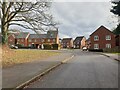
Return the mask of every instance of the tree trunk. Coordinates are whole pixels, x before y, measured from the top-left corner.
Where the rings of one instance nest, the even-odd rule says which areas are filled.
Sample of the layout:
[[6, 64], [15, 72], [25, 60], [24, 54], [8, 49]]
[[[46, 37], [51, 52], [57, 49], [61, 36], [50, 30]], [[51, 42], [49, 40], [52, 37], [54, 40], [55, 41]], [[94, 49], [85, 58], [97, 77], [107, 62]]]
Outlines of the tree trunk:
[[8, 40], [8, 25], [4, 25], [6, 26], [2, 26], [2, 44], [7, 44]]
[[2, 43], [3, 45], [7, 45], [8, 39], [8, 33], [9, 23], [5, 23], [7, 24], [4, 23], [8, 20], [9, 9], [8, 12], [6, 8], [7, 2], [3, 2], [2, 7], [2, 11], [3, 15], [1, 20], [1, 24], [2, 36]]

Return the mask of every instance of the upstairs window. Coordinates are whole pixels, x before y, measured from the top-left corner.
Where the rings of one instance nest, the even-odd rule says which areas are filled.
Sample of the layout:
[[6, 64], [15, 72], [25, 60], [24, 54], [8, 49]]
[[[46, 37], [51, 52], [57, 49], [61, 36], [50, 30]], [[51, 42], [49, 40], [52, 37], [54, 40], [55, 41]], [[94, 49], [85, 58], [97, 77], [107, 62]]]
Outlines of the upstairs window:
[[37, 42], [36, 38], [34, 41]]
[[43, 40], [42, 38], [42, 42], [45, 42], [44, 38]]
[[33, 40], [29, 39], [29, 43], [30, 42]]
[[50, 39], [48, 39], [48, 42], [50, 42]]
[[111, 40], [111, 36], [110, 35], [106, 35], [106, 40]]
[[54, 42], [57, 40], [53, 39], [53, 43]]
[[94, 37], [94, 41], [98, 41], [99, 40], [99, 36], [97, 35], [95, 36]]

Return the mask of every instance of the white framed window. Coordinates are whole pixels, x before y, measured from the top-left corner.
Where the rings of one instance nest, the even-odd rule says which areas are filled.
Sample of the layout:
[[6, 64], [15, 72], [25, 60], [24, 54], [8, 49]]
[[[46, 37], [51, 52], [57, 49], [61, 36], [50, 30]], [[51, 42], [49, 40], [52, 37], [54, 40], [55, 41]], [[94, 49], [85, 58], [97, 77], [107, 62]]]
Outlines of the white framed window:
[[29, 43], [30, 42], [33, 40], [29, 39]]
[[50, 39], [48, 39], [48, 42], [50, 42]]
[[99, 49], [99, 44], [94, 44], [94, 49]]
[[43, 42], [46, 40], [42, 39], [42, 43]]
[[99, 36], [97, 35], [95, 36], [94, 37], [94, 41], [98, 41], [99, 40]]
[[57, 40], [53, 39], [53, 43], [54, 42]]
[[31, 47], [31, 44], [29, 44], [29, 47]]
[[35, 42], [37, 42], [36, 38], [34, 41]]
[[111, 48], [111, 44], [106, 44], [106, 48]]
[[111, 35], [106, 35], [106, 40], [111, 40]]
[[53, 37], [53, 34], [51, 32], [50, 36]]

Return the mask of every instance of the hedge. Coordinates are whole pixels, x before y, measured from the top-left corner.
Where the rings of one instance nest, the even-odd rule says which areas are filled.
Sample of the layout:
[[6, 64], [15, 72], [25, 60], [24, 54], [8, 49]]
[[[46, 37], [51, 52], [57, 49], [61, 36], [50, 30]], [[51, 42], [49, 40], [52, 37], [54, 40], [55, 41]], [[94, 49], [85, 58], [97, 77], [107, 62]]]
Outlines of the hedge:
[[49, 44], [45, 44], [43, 45], [45, 50], [58, 50], [59, 45], [57, 44], [53, 44], [51, 45]]
[[112, 53], [120, 53], [120, 47], [119, 46], [114, 48], [109, 48], [103, 49], [103, 52]]

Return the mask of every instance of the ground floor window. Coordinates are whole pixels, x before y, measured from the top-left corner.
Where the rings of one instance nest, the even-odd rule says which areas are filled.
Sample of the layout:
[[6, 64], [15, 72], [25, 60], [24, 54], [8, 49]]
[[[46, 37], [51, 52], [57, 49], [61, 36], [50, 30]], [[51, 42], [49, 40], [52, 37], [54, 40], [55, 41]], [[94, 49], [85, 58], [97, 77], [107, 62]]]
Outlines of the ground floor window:
[[106, 44], [106, 48], [111, 48], [111, 44]]
[[31, 44], [29, 44], [29, 47], [31, 47]]
[[94, 44], [94, 49], [99, 49], [99, 44]]

